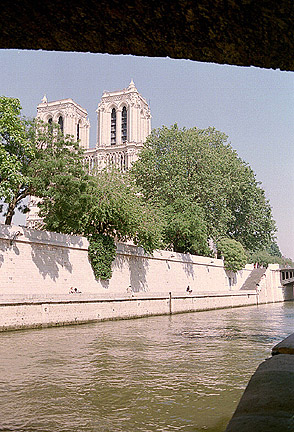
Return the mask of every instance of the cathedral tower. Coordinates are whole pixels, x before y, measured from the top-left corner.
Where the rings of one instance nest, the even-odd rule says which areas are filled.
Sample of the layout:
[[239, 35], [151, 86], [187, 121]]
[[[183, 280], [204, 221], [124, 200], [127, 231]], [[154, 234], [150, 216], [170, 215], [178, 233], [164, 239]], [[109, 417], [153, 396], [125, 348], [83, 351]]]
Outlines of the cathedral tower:
[[80, 140], [80, 144], [82, 148], [87, 149], [89, 148], [89, 132], [90, 124], [87, 118], [87, 111], [71, 99], [64, 99], [52, 102], [48, 102], [45, 95], [41, 102], [37, 107], [37, 118], [39, 118], [46, 123], [54, 122], [59, 124], [61, 129], [66, 136], [68, 134], [73, 136], [75, 140]]
[[132, 79], [129, 86], [123, 90], [108, 92], [104, 92], [97, 109], [97, 141], [95, 150], [89, 149], [85, 154], [86, 165], [88, 166], [90, 171], [94, 168], [99, 170], [109, 166], [115, 166], [123, 171], [129, 169], [138, 156], [138, 154], [151, 131], [151, 116], [149, 107], [146, 100], [141, 96], [135, 86]]
[[132, 79], [130, 85], [125, 89], [118, 91], [108, 92], [104, 92], [100, 102], [96, 111], [98, 119], [97, 149], [98, 148], [127, 144], [142, 145], [151, 131], [151, 118], [149, 106], [146, 101], [139, 93], [134, 84]]
[[[80, 140], [80, 144], [84, 151], [84, 164], [86, 169], [93, 174], [101, 169], [114, 166], [122, 171], [128, 170], [137, 157], [151, 131], [151, 116], [149, 107], [146, 101], [138, 92], [132, 79], [129, 86], [122, 90], [103, 93], [101, 100], [96, 111], [98, 126], [96, 147], [89, 149], [89, 132], [90, 124], [87, 118], [87, 111], [71, 99], [64, 99], [48, 103], [46, 95], [37, 107], [37, 117], [47, 123], [58, 123], [64, 134], [72, 135], [74, 140]], [[27, 227], [36, 229], [42, 225], [42, 220], [38, 214], [38, 203], [41, 199], [34, 197], [30, 197], [29, 204], [30, 211], [27, 216]]]

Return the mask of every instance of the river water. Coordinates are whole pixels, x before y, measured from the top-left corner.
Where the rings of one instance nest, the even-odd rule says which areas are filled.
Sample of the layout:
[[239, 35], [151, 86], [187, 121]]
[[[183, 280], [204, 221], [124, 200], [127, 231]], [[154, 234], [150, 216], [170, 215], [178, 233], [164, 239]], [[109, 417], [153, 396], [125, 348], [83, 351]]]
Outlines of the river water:
[[124, 321], [114, 321], [75, 326], [0, 333], [0, 431], [47, 432], [166, 432], [173, 431], [196, 432], [200, 431], [223, 432], [251, 376], [261, 361], [270, 356], [271, 347], [293, 332], [294, 302], [282, 303], [204, 312], [146, 318]]

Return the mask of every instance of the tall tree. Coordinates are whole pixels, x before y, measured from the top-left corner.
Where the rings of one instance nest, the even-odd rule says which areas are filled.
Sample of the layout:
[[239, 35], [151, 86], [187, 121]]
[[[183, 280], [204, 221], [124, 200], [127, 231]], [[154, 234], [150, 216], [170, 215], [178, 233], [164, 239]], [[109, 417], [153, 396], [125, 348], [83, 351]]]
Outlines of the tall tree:
[[247, 257], [244, 249], [241, 243], [235, 240], [227, 238], [221, 238], [218, 243], [218, 252], [224, 259], [224, 263], [225, 269], [231, 271], [236, 272], [244, 267], [247, 261]]
[[44, 218], [45, 228], [59, 232], [81, 234], [86, 236], [90, 242], [89, 255], [96, 277], [106, 279], [111, 276], [111, 264], [116, 254], [115, 241], [131, 241], [135, 244], [143, 247], [145, 251], [150, 253], [161, 246], [161, 220], [158, 213], [144, 202], [137, 189], [128, 176], [117, 171], [100, 171], [95, 177], [88, 176], [83, 193], [78, 196], [81, 190], [77, 190], [77, 195], [72, 196], [70, 202], [70, 211], [65, 211], [68, 205], [68, 183], [64, 184], [62, 190], [52, 189], [44, 199], [41, 205], [41, 214]]
[[[5, 223], [10, 225], [16, 208], [20, 206], [22, 201], [27, 195], [26, 190], [26, 186], [29, 182], [27, 174], [27, 167], [29, 162], [35, 155], [34, 147], [27, 137], [27, 122], [20, 116], [21, 108], [19, 100], [14, 98], [0, 97], [0, 197], [7, 205], [6, 218]], [[1, 210], [4, 208], [2, 203]]]
[[200, 206], [189, 199], [189, 197], [182, 196], [181, 198], [177, 198], [171, 203], [165, 206], [161, 210], [162, 220], [163, 224], [162, 231], [163, 244], [165, 248], [173, 248], [175, 251], [183, 253], [189, 253], [201, 255], [210, 255], [211, 252], [208, 246], [207, 237], [207, 225], [204, 219], [204, 213]]
[[41, 197], [50, 196], [52, 189], [61, 194], [66, 184], [68, 194], [65, 210], [70, 212], [70, 202], [76, 190], [80, 193], [83, 189], [86, 178], [82, 163], [82, 154], [78, 144], [72, 140], [70, 136], [63, 136], [58, 125], [50, 124], [45, 124], [37, 120], [29, 121], [21, 116], [21, 107], [18, 99], [1, 97], [0, 102], [0, 196], [7, 206], [5, 223], [10, 225], [16, 209], [26, 213], [29, 209], [23, 200], [30, 195]]
[[[82, 234], [90, 238], [97, 235], [104, 235], [120, 241], [132, 240], [136, 244], [142, 245], [147, 252], [151, 252], [160, 245], [161, 234], [160, 220], [155, 210], [145, 204], [137, 189], [127, 176], [117, 171], [101, 171], [94, 176], [87, 176], [82, 193], [78, 196], [73, 195], [68, 204], [68, 183], [64, 184], [62, 190], [53, 187], [44, 198], [41, 206], [41, 214], [44, 218], [44, 222], [47, 229], [60, 232]], [[64, 211], [67, 206], [71, 207], [71, 211]]]
[[[175, 125], [170, 128], [164, 127], [152, 131], [138, 160], [132, 168], [132, 174], [146, 201], [166, 209], [172, 206], [177, 213], [177, 207], [176, 203], [184, 197], [202, 210], [204, 224], [206, 228], [207, 236], [217, 240], [223, 237], [228, 237], [240, 242], [246, 249], [256, 249], [268, 244], [275, 230], [275, 225], [272, 218], [270, 205], [251, 168], [239, 158], [237, 154], [227, 142], [227, 136], [212, 128], [202, 130], [197, 128], [187, 129], [180, 129]], [[199, 212], [195, 212], [195, 220], [199, 218]]]

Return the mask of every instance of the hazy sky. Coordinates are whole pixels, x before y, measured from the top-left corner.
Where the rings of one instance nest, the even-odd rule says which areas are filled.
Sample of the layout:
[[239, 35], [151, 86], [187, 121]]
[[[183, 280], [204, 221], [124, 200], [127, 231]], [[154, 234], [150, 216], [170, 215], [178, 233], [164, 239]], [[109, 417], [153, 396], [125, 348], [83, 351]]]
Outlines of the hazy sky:
[[117, 90], [127, 87], [132, 77], [137, 88], [150, 104], [152, 117], [152, 127], [169, 126], [176, 122], [181, 127], [197, 126], [201, 128], [212, 126], [228, 135], [233, 148], [237, 150], [240, 157], [250, 164], [266, 192], [273, 209], [273, 214], [278, 226], [278, 243], [284, 255], [294, 258], [294, 120], [294, 73], [244, 67], [228, 66], [162, 58], [105, 55], [85, 53], [63, 53], [35, 51], [0, 50], [0, 95], [20, 98], [25, 116], [35, 116], [37, 106], [45, 93], [49, 101], [70, 97], [87, 110], [91, 124], [90, 147], [95, 146], [97, 129], [96, 115], [95, 111], [104, 90]]

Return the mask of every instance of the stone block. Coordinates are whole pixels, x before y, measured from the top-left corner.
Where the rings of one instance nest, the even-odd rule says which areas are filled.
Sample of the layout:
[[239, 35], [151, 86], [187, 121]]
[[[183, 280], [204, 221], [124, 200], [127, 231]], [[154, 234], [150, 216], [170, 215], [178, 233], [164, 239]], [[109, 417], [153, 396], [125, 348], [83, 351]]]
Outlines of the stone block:
[[272, 355], [281, 354], [294, 354], [294, 333], [288, 337], [273, 347], [272, 351]]
[[252, 377], [225, 432], [231, 432], [235, 431], [242, 432], [249, 431], [260, 432], [269, 431], [282, 432], [294, 430], [294, 417], [293, 413], [294, 401], [294, 356], [281, 354], [264, 361], [258, 368]]

